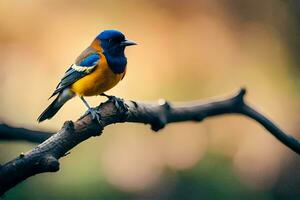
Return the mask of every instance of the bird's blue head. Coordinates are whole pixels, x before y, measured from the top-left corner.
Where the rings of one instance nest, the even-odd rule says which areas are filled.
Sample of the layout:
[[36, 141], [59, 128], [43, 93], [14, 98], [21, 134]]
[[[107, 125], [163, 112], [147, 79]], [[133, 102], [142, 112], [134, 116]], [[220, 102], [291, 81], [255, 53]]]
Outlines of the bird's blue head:
[[124, 55], [124, 51], [126, 46], [136, 45], [136, 43], [125, 38], [124, 34], [119, 31], [115, 30], [105, 30], [98, 35], [96, 39], [100, 40], [100, 43], [104, 53], [114, 56]]

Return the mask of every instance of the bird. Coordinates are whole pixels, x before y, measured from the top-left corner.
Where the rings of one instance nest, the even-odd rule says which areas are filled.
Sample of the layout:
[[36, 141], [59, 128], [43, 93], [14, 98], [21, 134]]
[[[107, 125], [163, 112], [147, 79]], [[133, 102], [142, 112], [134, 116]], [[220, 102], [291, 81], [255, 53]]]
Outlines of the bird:
[[124, 77], [126, 73], [127, 59], [124, 51], [127, 46], [135, 45], [138, 44], [126, 38], [123, 33], [117, 30], [105, 30], [98, 34], [97, 36], [87, 48], [80, 54], [72, 65], [68, 69], [63, 76], [49, 99], [56, 96], [52, 102], [40, 115], [37, 120], [39, 123], [47, 119], [51, 119], [60, 109], [66, 102], [76, 96], [79, 96], [82, 101], [87, 108], [87, 114], [91, 113], [92, 119], [100, 120], [101, 116], [97, 110], [92, 108], [84, 98], [86, 96], [93, 96], [100, 95], [108, 97], [108, 98], [116, 101], [116, 97], [107, 95], [104, 93], [118, 84]]

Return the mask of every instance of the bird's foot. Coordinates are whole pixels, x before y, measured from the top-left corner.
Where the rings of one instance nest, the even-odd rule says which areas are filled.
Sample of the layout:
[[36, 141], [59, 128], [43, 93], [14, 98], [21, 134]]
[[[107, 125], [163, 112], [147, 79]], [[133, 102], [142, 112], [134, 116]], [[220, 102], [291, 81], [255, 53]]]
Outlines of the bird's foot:
[[112, 102], [113, 104], [114, 102], [115, 108], [116, 106], [118, 112], [122, 112], [123, 110], [123, 112], [128, 110], [128, 106], [124, 103], [124, 100], [115, 96], [109, 95], [107, 95], [103, 93], [103, 94], [100, 95], [103, 96], [104, 96], [108, 98], [108, 100]]
[[101, 114], [98, 110], [93, 108], [89, 108], [83, 116], [83, 117], [89, 114], [91, 114], [93, 120], [95, 120], [99, 123], [101, 123]]

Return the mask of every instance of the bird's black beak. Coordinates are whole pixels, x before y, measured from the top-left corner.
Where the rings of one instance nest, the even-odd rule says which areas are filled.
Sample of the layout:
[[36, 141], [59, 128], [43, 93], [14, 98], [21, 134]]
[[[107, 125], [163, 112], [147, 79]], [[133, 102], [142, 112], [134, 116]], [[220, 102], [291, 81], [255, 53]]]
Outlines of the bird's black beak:
[[127, 46], [136, 45], [138, 44], [134, 42], [126, 39], [127, 40], [122, 41], [120, 44], [120, 46]]

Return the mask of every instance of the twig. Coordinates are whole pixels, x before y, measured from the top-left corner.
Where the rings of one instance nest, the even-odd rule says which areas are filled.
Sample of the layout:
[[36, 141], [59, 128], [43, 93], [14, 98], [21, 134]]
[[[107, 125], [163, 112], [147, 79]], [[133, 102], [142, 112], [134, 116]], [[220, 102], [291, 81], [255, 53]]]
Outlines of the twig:
[[0, 140], [5, 140], [9, 141], [14, 140], [12, 141], [18, 140], [27, 141], [36, 143], [40, 143], [44, 141], [53, 135], [53, 133], [40, 131], [31, 130], [23, 128], [18, 128], [10, 126], [6, 124], [0, 124]]
[[101, 114], [101, 124], [92, 120], [90, 115], [85, 116], [75, 122], [67, 121], [59, 132], [51, 137], [35, 148], [7, 163], [0, 168], [0, 195], [2, 195], [8, 190], [29, 177], [39, 173], [50, 172], [55, 172], [59, 170], [59, 164], [58, 160], [62, 157], [74, 147], [92, 136], [99, 136], [104, 128], [110, 124], [119, 123], [130, 122], [150, 124], [152, 130], [157, 131], [161, 129], [166, 125], [170, 123], [188, 121], [193, 121], [200, 122], [206, 118], [226, 114], [232, 114], [232, 113], [245, 115], [255, 120], [268, 130], [268, 131], [289, 148], [300, 154], [300, 143], [292, 137], [286, 134], [268, 119], [244, 102], [245, 89], [241, 89], [238, 93], [232, 97], [226, 99], [214, 101], [206, 103], [186, 103], [175, 107], [166, 101], [162, 100], [155, 104], [139, 103], [132, 101], [124, 101], [125, 106], [117, 108], [114, 102], [110, 101], [101, 104], [97, 108]]

